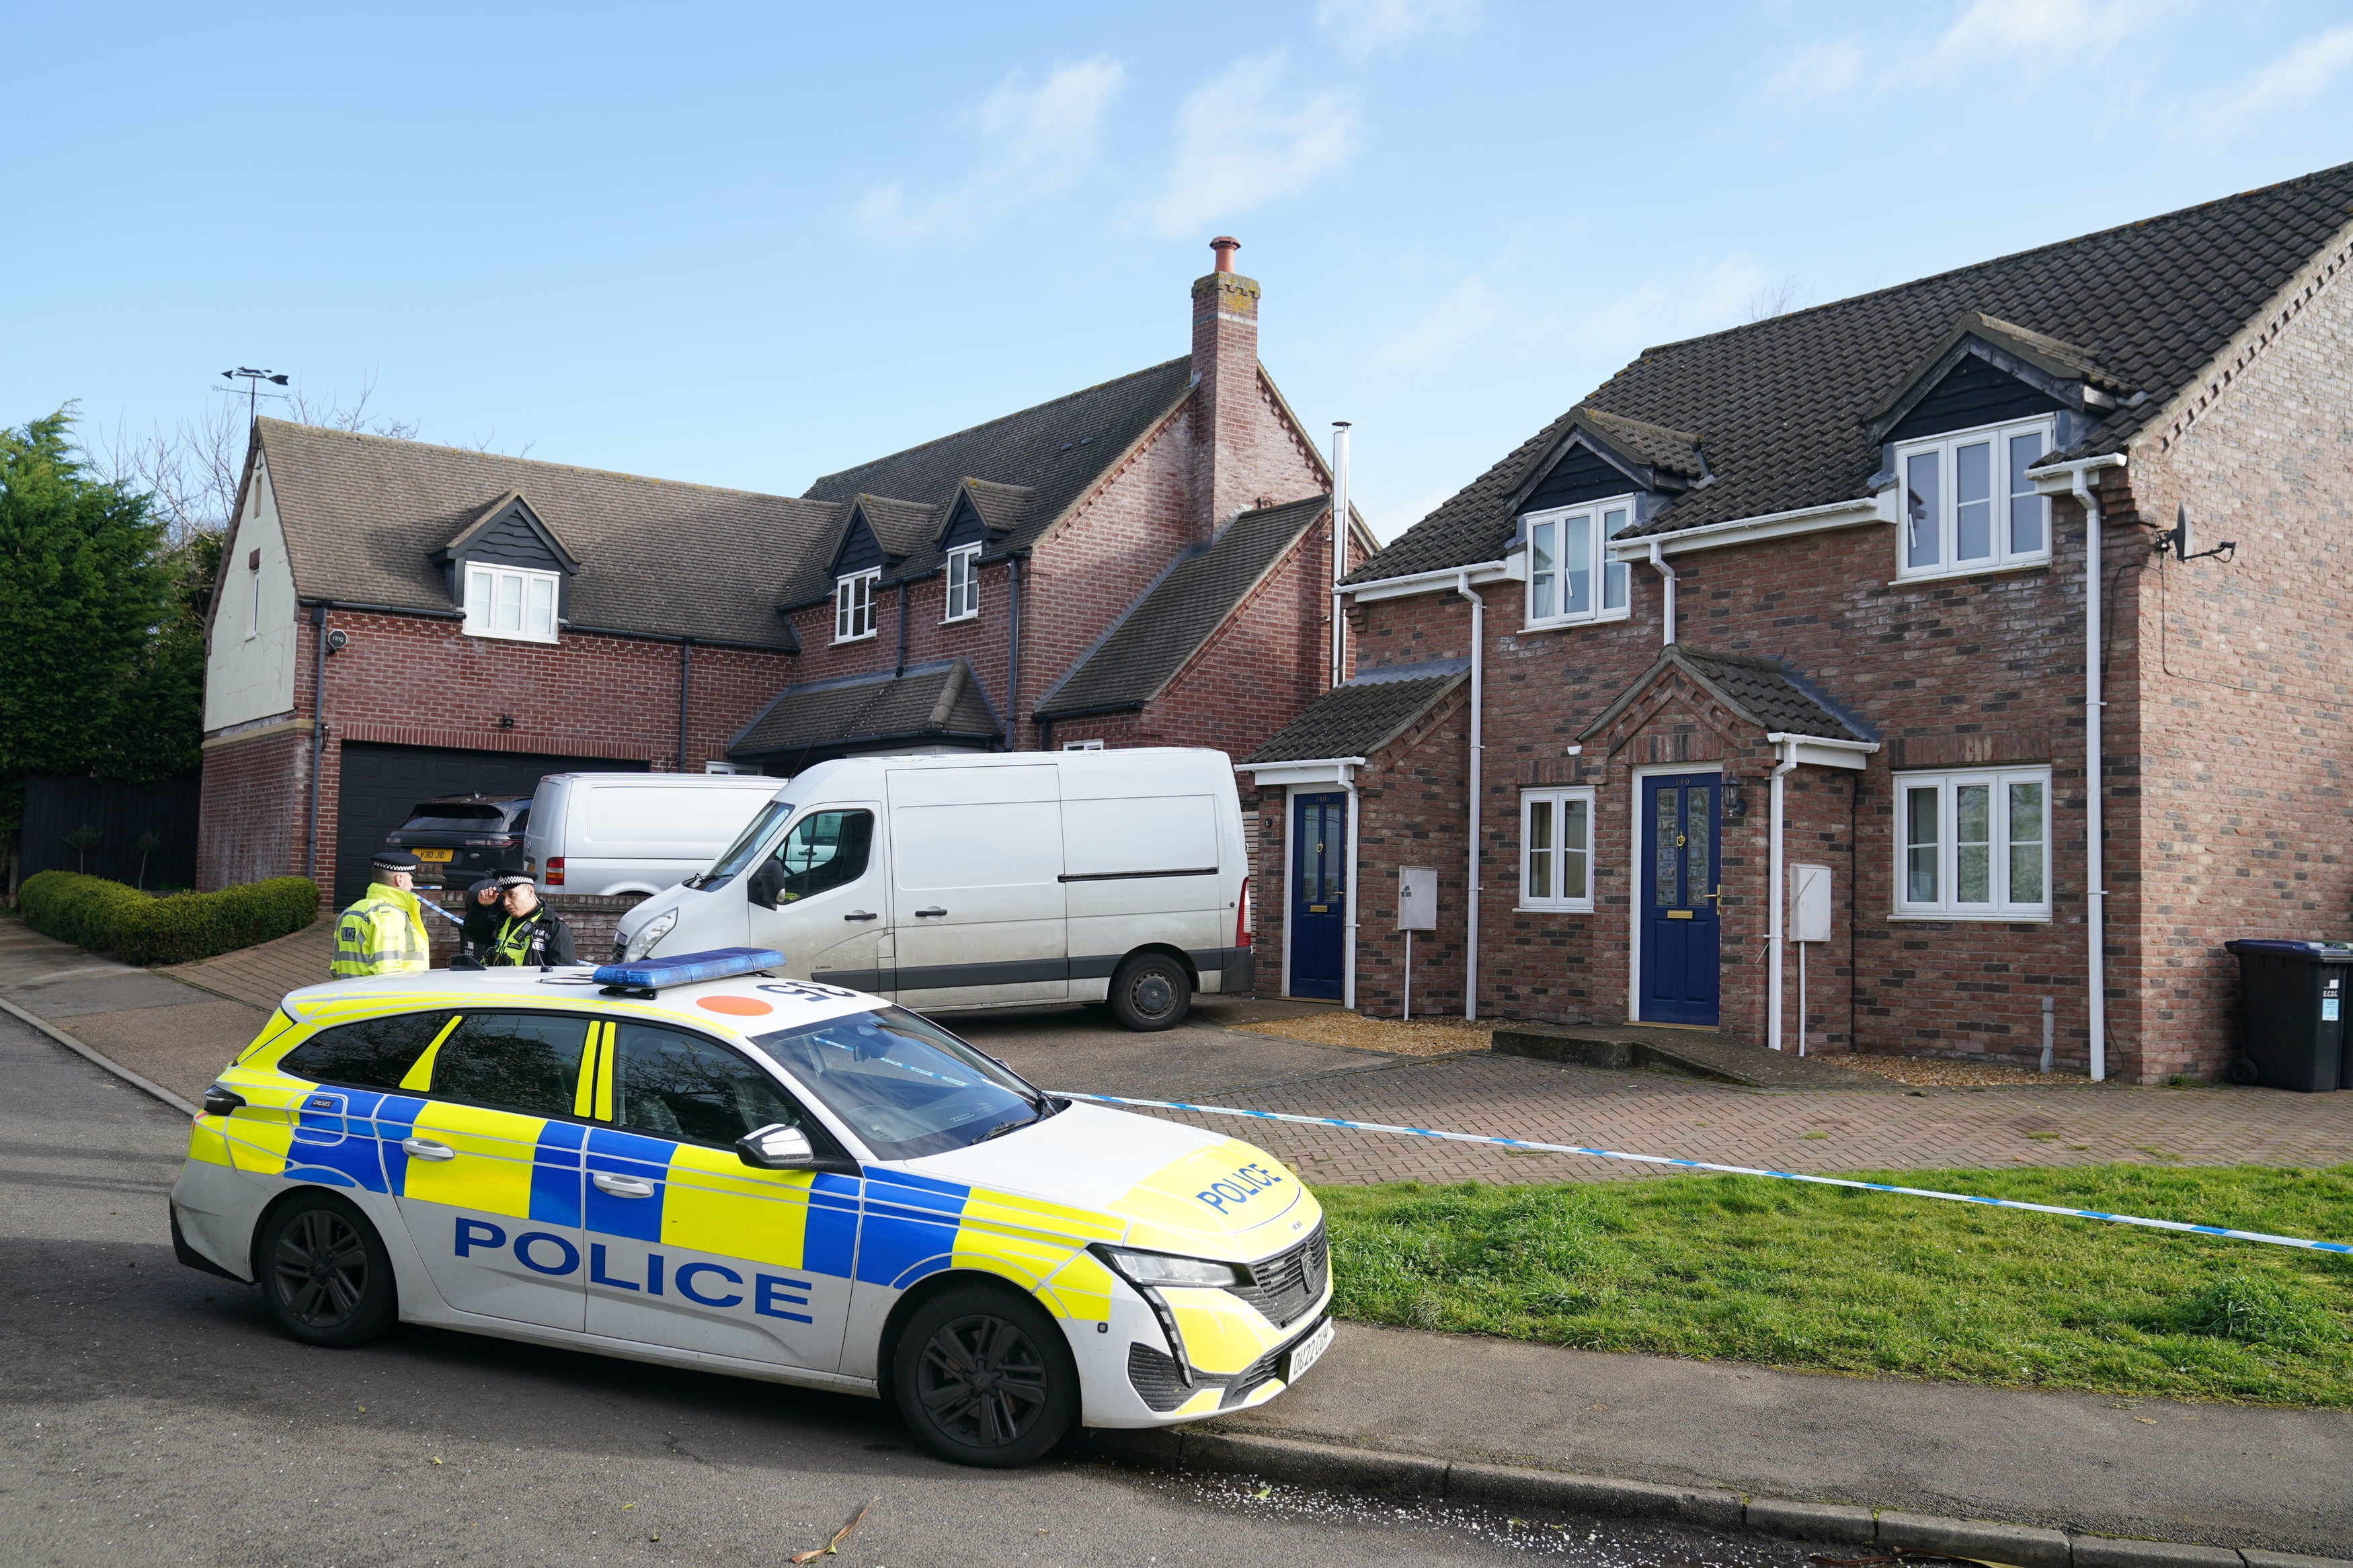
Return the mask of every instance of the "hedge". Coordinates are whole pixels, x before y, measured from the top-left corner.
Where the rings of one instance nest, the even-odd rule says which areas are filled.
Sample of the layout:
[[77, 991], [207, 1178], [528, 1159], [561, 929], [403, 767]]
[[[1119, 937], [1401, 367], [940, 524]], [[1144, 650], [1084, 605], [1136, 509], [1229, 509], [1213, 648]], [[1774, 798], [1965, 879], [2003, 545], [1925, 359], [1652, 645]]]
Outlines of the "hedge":
[[125, 963], [145, 965], [184, 963], [243, 948], [306, 928], [317, 918], [318, 890], [307, 878], [279, 878], [211, 892], [155, 895], [100, 877], [50, 870], [27, 878], [19, 889], [19, 910], [26, 922], [37, 931], [95, 952], [111, 952]]

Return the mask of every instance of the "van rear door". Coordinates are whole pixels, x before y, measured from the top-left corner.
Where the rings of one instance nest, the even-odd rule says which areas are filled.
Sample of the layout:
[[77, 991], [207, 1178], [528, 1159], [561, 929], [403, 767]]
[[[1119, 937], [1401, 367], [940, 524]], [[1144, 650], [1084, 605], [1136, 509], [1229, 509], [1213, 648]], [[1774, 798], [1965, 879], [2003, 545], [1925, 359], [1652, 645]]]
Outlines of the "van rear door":
[[892, 919], [896, 954], [896, 997], [915, 1009], [1067, 1000], [1069, 996], [1059, 770], [1047, 762], [1037, 765], [900, 768], [890, 770]]

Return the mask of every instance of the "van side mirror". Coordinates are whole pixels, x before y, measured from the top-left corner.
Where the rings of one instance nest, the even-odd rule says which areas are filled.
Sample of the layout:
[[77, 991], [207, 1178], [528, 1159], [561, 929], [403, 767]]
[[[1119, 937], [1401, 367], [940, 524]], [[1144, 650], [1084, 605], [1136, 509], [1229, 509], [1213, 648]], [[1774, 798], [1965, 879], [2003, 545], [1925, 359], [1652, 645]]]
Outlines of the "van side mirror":
[[738, 1140], [734, 1146], [743, 1163], [756, 1168], [776, 1170], [814, 1170], [818, 1163], [810, 1141], [801, 1130], [780, 1122], [755, 1130]]

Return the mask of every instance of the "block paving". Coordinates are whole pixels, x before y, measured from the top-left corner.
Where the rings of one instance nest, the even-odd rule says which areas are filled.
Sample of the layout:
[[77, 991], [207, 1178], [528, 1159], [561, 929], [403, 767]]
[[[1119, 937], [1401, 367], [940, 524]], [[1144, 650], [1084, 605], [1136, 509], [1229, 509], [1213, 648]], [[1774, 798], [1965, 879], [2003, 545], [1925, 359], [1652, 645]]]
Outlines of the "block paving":
[[[1394, 1062], [1249, 1088], [1229, 1088], [1199, 1103], [1489, 1134], [1814, 1173], [1885, 1169], [2109, 1163], [2330, 1165], [2353, 1163], [2353, 1092], [2306, 1095], [2255, 1089], [1929, 1089], [1902, 1093], [1757, 1090], [1657, 1074], [1565, 1067], [1478, 1052]], [[1312, 1182], [1347, 1184], [1395, 1182], [1518, 1184], [1630, 1179], [1672, 1173], [1630, 1163], [1182, 1112], [1148, 1112], [1243, 1138], [1274, 1152]]]

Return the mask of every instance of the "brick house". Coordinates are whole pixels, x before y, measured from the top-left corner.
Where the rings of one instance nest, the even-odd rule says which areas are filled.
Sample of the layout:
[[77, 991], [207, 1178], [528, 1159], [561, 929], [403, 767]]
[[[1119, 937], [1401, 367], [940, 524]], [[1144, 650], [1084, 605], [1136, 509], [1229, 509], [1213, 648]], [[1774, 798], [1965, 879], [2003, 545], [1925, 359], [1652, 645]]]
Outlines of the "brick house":
[[1335, 542], [1325, 464], [1257, 359], [1259, 284], [1230, 270], [1233, 241], [1219, 241], [1217, 269], [1193, 284], [1191, 353], [819, 480], [797, 499], [672, 482], [272, 421], [257, 421], [209, 633], [198, 882], [206, 889], [276, 874], [312, 875], [331, 900], [353, 897], [369, 856], [415, 800], [448, 792], [528, 793], [543, 773], [565, 769], [750, 769], [782, 774], [859, 751], [1176, 743], [1248, 752], [1326, 689], [1335, 542], [1354, 565], [1374, 548], [1359, 521]]
[[2059, 1063], [2142, 1081], [2216, 1073], [2235, 1048], [2233, 936], [2342, 937], [2348, 923], [2348, 599], [2342, 560], [2353, 526], [2353, 165], [1643, 353], [1354, 574], [1346, 615], [1356, 673], [1248, 759], [1261, 790], [1260, 902], [1262, 983], [1398, 1010], [1403, 942], [1394, 928], [1400, 866], [1438, 871], [1439, 917], [1415, 948], [1416, 1007], [1573, 1023], [1638, 1021], [1710, 1027], [1753, 1045], [2037, 1061], [2049, 1005]]

